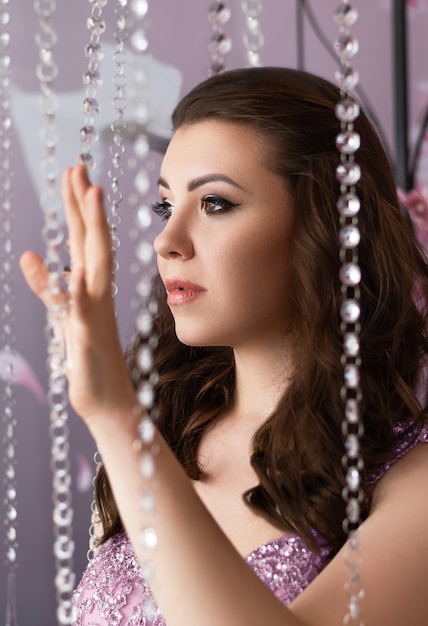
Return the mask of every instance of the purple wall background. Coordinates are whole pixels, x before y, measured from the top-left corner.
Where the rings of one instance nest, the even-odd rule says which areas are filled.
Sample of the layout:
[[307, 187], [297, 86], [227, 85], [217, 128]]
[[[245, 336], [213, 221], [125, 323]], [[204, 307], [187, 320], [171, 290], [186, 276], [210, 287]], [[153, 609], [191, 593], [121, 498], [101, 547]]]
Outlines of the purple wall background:
[[[19, 565], [17, 575], [17, 600], [19, 625], [43, 626], [55, 623], [54, 572], [52, 548], [50, 448], [47, 407], [27, 386], [16, 386], [17, 440], [19, 495]], [[38, 87], [35, 77], [37, 54], [34, 37], [37, 25], [33, 8], [28, 0], [11, 1], [12, 77], [14, 85], [14, 199], [16, 256], [29, 247], [43, 253], [41, 237], [42, 216], [35, 183], [38, 176], [38, 129], [40, 116], [35, 104]], [[212, 0], [157, 0], [150, 3], [150, 51], [169, 77], [162, 80], [159, 98], [173, 105], [178, 96], [206, 77], [210, 62], [207, 45], [212, 32], [206, 14]], [[83, 97], [81, 77], [87, 66], [83, 51], [89, 39], [85, 25], [92, 6], [83, 0], [71, 2], [59, 2], [54, 22], [59, 36], [55, 52], [60, 71], [57, 86], [62, 98], [65, 117], [60, 126], [63, 166], [71, 163], [80, 151], [78, 131], [84, 122], [79, 103]], [[360, 40], [360, 50], [354, 64], [360, 71], [362, 85], [382, 125], [389, 144], [393, 145], [393, 120], [391, 46], [391, 2], [387, 0], [354, 0], [361, 16], [353, 30]], [[16, 272], [16, 349], [30, 364], [44, 391], [47, 385], [44, 331], [45, 316], [43, 308], [28, 291], [17, 267]], [[408, 3], [411, 138], [415, 135], [428, 99], [427, 51], [428, 1], [414, 0]], [[260, 24], [267, 40], [260, 56], [264, 65], [283, 65], [295, 67], [297, 63], [296, 18], [296, 1], [266, 0]], [[78, 577], [85, 566], [91, 495], [90, 487], [77, 487], [77, 477], [82, 478], [82, 466], [93, 461], [94, 446], [81, 422], [72, 415], [70, 427], [72, 474], [74, 480], [75, 536], [76, 546], [75, 567]], [[133, 319], [128, 307], [133, 288], [128, 269], [133, 257], [132, 245], [127, 242], [127, 234], [132, 224], [132, 216], [124, 204], [120, 261], [118, 306], [120, 325], [124, 344], [131, 331]], [[321, 46], [307, 20], [305, 20], [305, 68], [333, 80], [336, 63]], [[233, 16], [224, 29], [233, 41], [232, 51], [226, 58], [226, 67], [231, 68], [247, 65], [242, 38], [244, 19], [239, 0], [228, 0]], [[333, 43], [338, 33], [332, 17], [339, 0], [312, 1], [314, 15], [329, 41]], [[115, 1], [111, 0], [103, 11], [108, 27], [101, 43], [113, 45]], [[97, 180], [107, 185], [108, 143], [102, 142], [104, 168], [98, 168]], [[5, 609], [5, 569], [0, 565], [0, 621]], [[425, 155], [419, 175], [420, 184], [428, 184], [428, 163]], [[159, 154], [153, 154], [153, 177], [155, 181], [160, 158]], [[3, 487], [0, 502], [0, 516], [4, 518]]]

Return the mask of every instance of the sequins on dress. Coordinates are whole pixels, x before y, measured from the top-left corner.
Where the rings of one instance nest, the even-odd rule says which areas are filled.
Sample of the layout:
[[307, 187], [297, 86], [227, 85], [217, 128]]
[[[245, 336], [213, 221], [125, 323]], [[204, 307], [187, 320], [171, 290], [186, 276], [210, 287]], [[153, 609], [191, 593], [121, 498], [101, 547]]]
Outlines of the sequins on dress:
[[[160, 610], [150, 620], [144, 613], [144, 604], [153, 598], [145, 581], [129, 540], [126, 534], [118, 534], [104, 544], [89, 564], [74, 594], [73, 601], [73, 617], [72, 626], [166, 626]], [[318, 532], [313, 531], [315, 542], [318, 548], [318, 554], [311, 551], [303, 540], [297, 536], [289, 534], [262, 545], [253, 551], [245, 560], [248, 565], [284, 605], [291, 603], [323, 569], [329, 560], [329, 547]], [[395, 426], [397, 442], [392, 459], [370, 477], [369, 481], [377, 481], [398, 460], [408, 451], [420, 442], [428, 442], [428, 425], [416, 430], [408, 422]]]

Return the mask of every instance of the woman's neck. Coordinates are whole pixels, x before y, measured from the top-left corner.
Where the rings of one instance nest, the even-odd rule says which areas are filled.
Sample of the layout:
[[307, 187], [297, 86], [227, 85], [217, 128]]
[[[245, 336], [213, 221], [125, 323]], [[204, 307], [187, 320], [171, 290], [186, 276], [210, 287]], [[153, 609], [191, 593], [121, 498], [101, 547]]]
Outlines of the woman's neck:
[[235, 398], [230, 412], [237, 419], [242, 419], [253, 424], [256, 429], [263, 423], [274, 410], [290, 381], [291, 371], [289, 352], [279, 344], [264, 350], [250, 349], [235, 349], [236, 385]]

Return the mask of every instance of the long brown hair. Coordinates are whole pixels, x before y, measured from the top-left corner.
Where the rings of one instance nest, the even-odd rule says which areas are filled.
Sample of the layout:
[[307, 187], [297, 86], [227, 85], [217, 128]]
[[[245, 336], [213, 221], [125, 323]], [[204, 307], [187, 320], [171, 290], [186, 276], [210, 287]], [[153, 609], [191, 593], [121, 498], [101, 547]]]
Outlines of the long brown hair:
[[[342, 495], [344, 479], [341, 461], [343, 453], [343, 403], [340, 397], [342, 340], [339, 328], [340, 289], [337, 197], [340, 191], [334, 172], [340, 158], [334, 142], [340, 127], [334, 112], [340, 95], [336, 86], [311, 74], [284, 68], [254, 68], [229, 71], [207, 80], [184, 97], [173, 114], [174, 129], [213, 119], [254, 128], [266, 140], [266, 165], [292, 185], [295, 220], [290, 260], [293, 278], [290, 295], [293, 313], [292, 343], [294, 371], [292, 380], [276, 409], [254, 437], [251, 461], [260, 482], [245, 495], [247, 503], [286, 529], [291, 529], [312, 544], [311, 528], [315, 528], [327, 538], [334, 554], [346, 539], [341, 525], [346, 513]], [[355, 126], [363, 144], [356, 155], [363, 174], [356, 190], [361, 200], [359, 262], [362, 269], [361, 297], [362, 317], [361, 343], [364, 435], [361, 446], [364, 458], [366, 499], [362, 515], [368, 515], [371, 491], [366, 479], [390, 458], [394, 445], [394, 424], [408, 420], [413, 429], [424, 422], [424, 414], [416, 393], [428, 348], [426, 333], [426, 308], [415, 301], [415, 287], [427, 293], [428, 271], [410, 227], [399, 206], [393, 174], [376, 132], [362, 111]], [[180, 343], [175, 336], [173, 319], [158, 281], [154, 288], [160, 309], [155, 323], [159, 339], [157, 351], [159, 427], [192, 479], [202, 477], [196, 454], [202, 433], [231, 405], [235, 385], [233, 351], [229, 348], [188, 347]], [[121, 527], [111, 497], [106, 494], [105, 474], [101, 472], [97, 489], [107, 538]], [[130, 358], [131, 373], [138, 378], [134, 360], [135, 346]]]

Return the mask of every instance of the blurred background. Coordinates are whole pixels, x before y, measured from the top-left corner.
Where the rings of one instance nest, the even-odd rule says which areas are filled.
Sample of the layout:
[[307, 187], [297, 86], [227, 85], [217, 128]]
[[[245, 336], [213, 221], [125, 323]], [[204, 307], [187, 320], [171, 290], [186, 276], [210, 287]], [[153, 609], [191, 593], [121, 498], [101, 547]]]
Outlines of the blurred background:
[[[55, 602], [49, 423], [44, 309], [28, 290], [17, 267], [17, 259], [24, 250], [33, 249], [43, 255], [45, 246], [41, 234], [43, 219], [39, 198], [42, 189], [39, 92], [36, 67], [40, 57], [35, 38], [38, 27], [38, 18], [30, 0], [12, 0], [8, 5], [11, 59], [12, 138], [14, 249], [15, 344], [21, 373], [15, 387], [18, 536], [16, 601], [19, 626], [44, 626], [55, 623]], [[147, 162], [151, 181], [148, 202], [157, 200], [155, 186], [163, 149], [170, 135], [169, 115], [180, 96], [207, 76], [212, 62], [209, 46], [213, 32], [208, 12], [215, 2], [211, 0], [156, 0], [150, 3], [146, 21], [151, 58], [149, 71], [151, 119], [149, 125], [152, 148]], [[299, 67], [333, 80], [338, 67], [333, 45], [339, 30], [332, 17], [340, 0], [266, 0], [246, 4], [263, 8], [257, 20], [265, 41], [259, 52], [262, 65]], [[399, 63], [394, 52], [398, 44], [393, 25], [393, 15], [397, 5], [390, 0], [354, 0], [360, 16], [352, 31], [359, 39], [360, 49], [353, 62], [360, 74], [360, 97], [377, 125], [393, 162], [397, 155], [397, 138], [395, 118], [397, 95], [394, 85]], [[59, 70], [55, 85], [58, 97], [58, 158], [61, 169], [73, 163], [82, 149], [79, 132], [84, 124], [82, 105], [86, 89], [81, 77], [89, 69], [85, 49], [91, 38], [86, 24], [95, 3], [86, 0], [62, 1], [58, 2], [52, 21], [58, 40], [54, 48], [54, 56]], [[417, 193], [419, 213], [426, 210], [426, 190], [428, 186], [428, 145], [425, 141], [424, 121], [428, 104], [427, 42], [428, 24], [428, 0], [402, 1], [406, 16], [408, 93], [404, 94], [408, 109], [407, 138], [410, 156], [418, 148], [419, 159], [410, 179], [399, 181], [406, 199], [413, 188]], [[78, 580], [86, 563], [95, 447], [80, 420], [70, 412], [70, 452], [74, 514], [75, 570]], [[109, 187], [110, 150], [113, 90], [116, 0], [109, 0], [102, 13], [107, 27], [100, 40], [105, 53], [99, 67], [104, 78], [97, 96], [101, 109], [96, 121], [101, 138], [92, 149], [97, 164], [91, 175], [94, 181]], [[128, 239], [135, 217], [126, 199], [132, 188], [132, 176], [126, 172], [123, 179], [124, 199], [120, 207], [121, 215], [117, 306], [119, 323], [124, 347], [133, 333], [134, 315], [129, 305], [134, 289], [135, 280], [130, 271], [134, 257], [134, 244]], [[223, 55], [226, 69], [249, 65], [244, 40], [246, 25], [241, 0], [224, 1], [232, 14], [222, 29], [231, 42], [231, 50]], [[6, 608], [6, 576], [5, 557], [3, 553], [0, 559], [0, 620], [4, 619]], [[2, 521], [6, 516], [4, 485], [1, 480], [0, 515]], [[0, 344], [0, 384], [4, 385], [7, 374], [2, 369], [2, 348]], [[124, 165], [132, 151], [131, 141], [125, 140]], [[152, 237], [160, 226], [159, 222], [153, 222]], [[127, 109], [125, 119], [132, 121], [132, 111]], [[4, 438], [3, 421], [0, 428]]]

